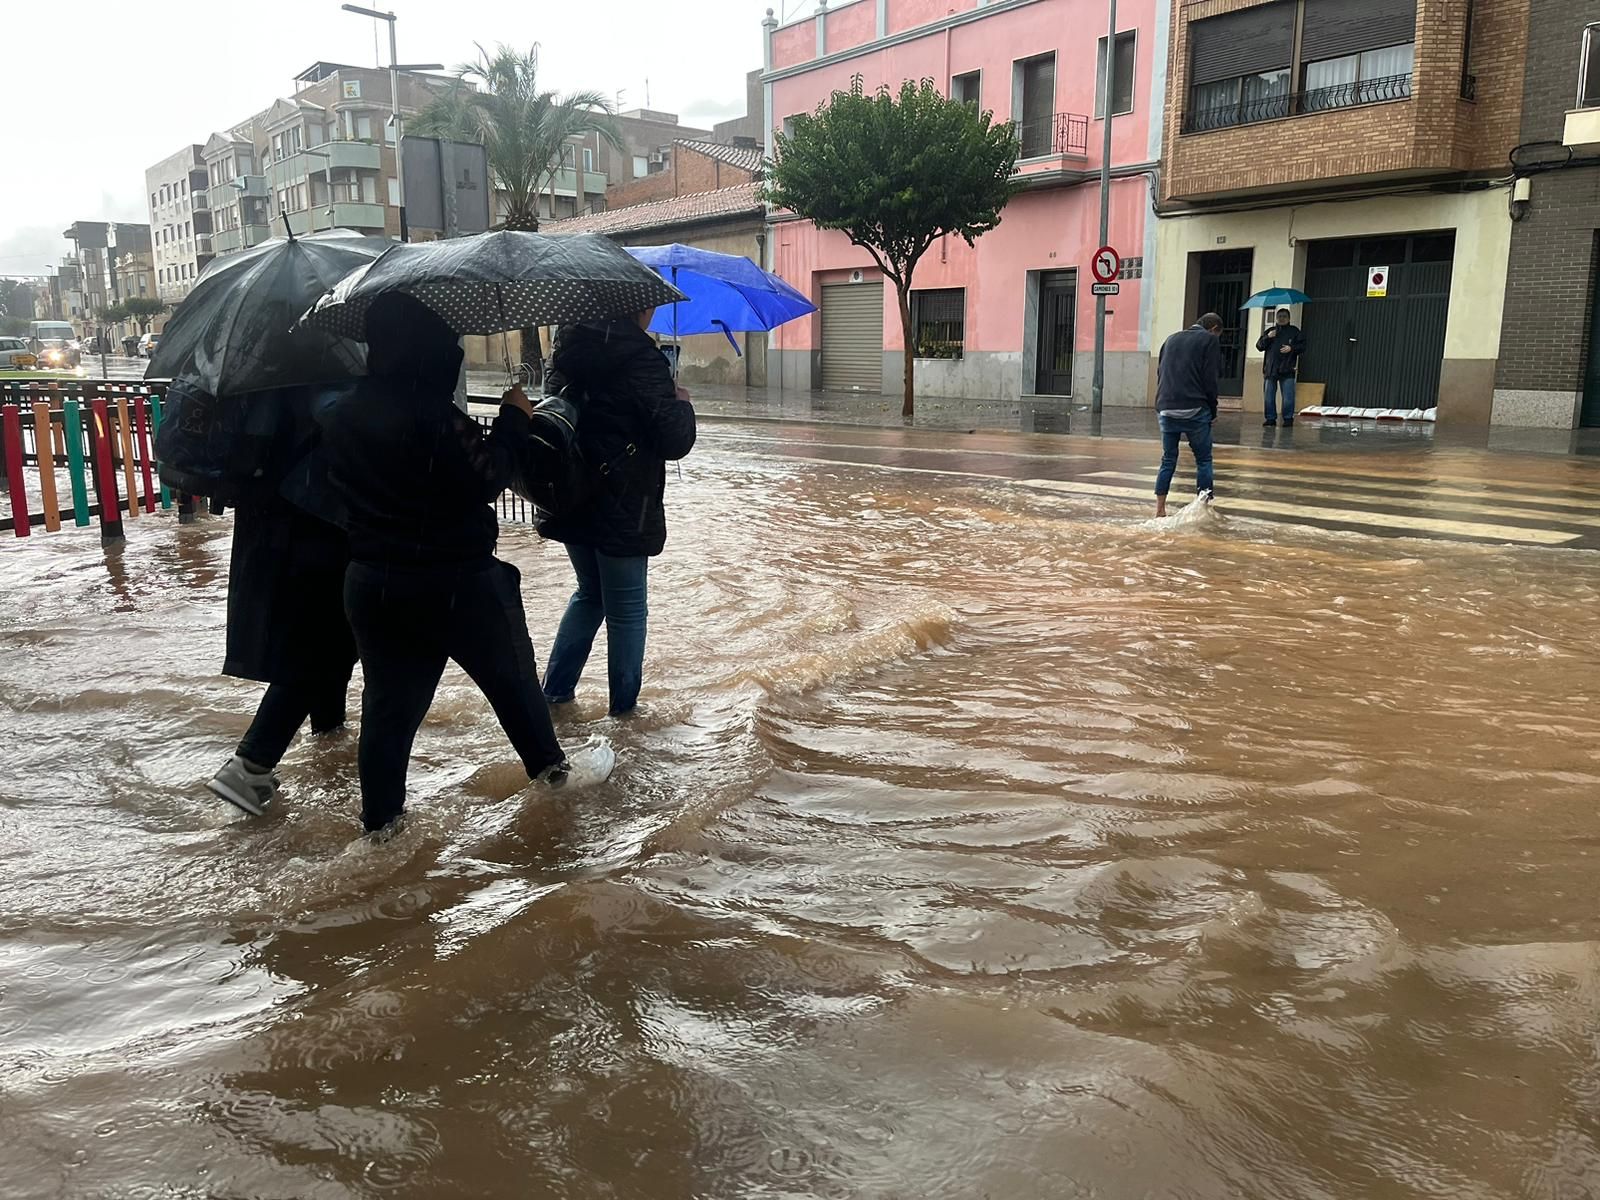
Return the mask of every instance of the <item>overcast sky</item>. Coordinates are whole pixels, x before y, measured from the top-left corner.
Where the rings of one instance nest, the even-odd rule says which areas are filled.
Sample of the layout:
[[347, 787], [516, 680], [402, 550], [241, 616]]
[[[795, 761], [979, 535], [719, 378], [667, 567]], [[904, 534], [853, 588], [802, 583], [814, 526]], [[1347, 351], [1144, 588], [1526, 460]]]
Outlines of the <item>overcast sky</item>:
[[[35, 2], [13, 33], [28, 32], [22, 41], [7, 39], [0, 81], [0, 141], [4, 141], [7, 186], [0, 187], [0, 274], [39, 274], [71, 249], [60, 233], [75, 220], [147, 221], [144, 170], [159, 160], [253, 114], [292, 91], [293, 76], [317, 60], [374, 65], [374, 20], [342, 12], [336, 0], [169, 0], [143, 5], [84, 0], [62, 5], [63, 23], [44, 19], [51, 4]], [[541, 44], [541, 76], [551, 88], [624, 92], [623, 108], [645, 107], [647, 80], [650, 107], [677, 113], [686, 124], [705, 126], [744, 114], [744, 74], [761, 65], [761, 21], [768, 6], [790, 16], [814, 9], [814, 0], [512, 0], [366, 0], [365, 6], [396, 11], [401, 62], [440, 62], [452, 67], [475, 54], [473, 43]], [[377, 59], [388, 64], [386, 32]]]

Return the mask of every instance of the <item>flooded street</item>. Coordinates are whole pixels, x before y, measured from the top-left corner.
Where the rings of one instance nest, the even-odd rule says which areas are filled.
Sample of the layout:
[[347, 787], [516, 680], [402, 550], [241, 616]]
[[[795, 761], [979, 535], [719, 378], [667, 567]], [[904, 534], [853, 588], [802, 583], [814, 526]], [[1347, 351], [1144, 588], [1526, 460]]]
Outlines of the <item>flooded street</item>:
[[[1591, 551], [1390, 538], [1229, 518], [1155, 528], [1126, 503], [968, 478], [783, 459], [708, 439], [667, 489], [673, 537], [652, 571], [651, 641], [640, 716], [609, 720], [597, 657], [562, 736], [612, 738], [620, 767], [607, 785], [555, 801], [527, 784], [483, 697], [453, 667], [416, 745], [407, 835], [381, 847], [358, 843], [355, 736], [296, 743], [283, 763], [283, 807], [259, 824], [236, 819], [203, 788], [247, 724], [261, 688], [219, 677], [231, 520], [130, 522], [127, 547], [104, 553], [92, 532], [38, 536], [0, 551], [0, 1197], [85, 1197], [994, 1198], [1580, 1198], [1600, 1196], [1600, 726], [1595, 643], [1600, 561]], [[565, 557], [521, 526], [503, 527], [500, 554], [519, 565], [541, 664], [571, 584]]]

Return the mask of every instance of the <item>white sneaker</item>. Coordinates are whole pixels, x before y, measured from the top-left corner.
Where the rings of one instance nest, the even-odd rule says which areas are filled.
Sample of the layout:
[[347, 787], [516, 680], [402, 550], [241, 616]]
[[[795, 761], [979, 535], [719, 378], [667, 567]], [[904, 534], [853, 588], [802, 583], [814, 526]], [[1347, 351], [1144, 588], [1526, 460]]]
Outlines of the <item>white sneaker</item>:
[[258, 817], [265, 815], [266, 809], [277, 796], [278, 780], [270, 769], [260, 769], [235, 753], [207, 784], [208, 789], [221, 798], [247, 814]]
[[605, 781], [614, 770], [616, 761], [615, 750], [607, 739], [596, 736], [577, 749], [571, 752], [563, 763], [541, 772], [537, 781], [544, 783], [553, 789], [572, 790], [593, 786]]

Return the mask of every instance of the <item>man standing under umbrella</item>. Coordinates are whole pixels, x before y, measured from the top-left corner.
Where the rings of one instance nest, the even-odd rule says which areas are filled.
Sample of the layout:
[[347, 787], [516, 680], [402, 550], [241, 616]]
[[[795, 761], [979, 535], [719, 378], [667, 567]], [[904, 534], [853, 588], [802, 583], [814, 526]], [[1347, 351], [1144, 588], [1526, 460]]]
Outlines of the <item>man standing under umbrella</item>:
[[365, 316], [369, 376], [349, 398], [326, 408], [321, 416], [330, 480], [347, 507], [352, 562], [346, 577], [345, 604], [363, 665], [364, 689], [358, 762], [363, 801], [362, 821], [369, 833], [388, 829], [403, 813], [408, 756], [449, 659], [458, 663], [485, 694], [532, 779], [565, 784], [569, 769], [543, 696], [523, 608], [518, 570], [494, 556], [498, 530], [492, 503], [513, 476], [516, 445], [530, 433], [528, 402], [513, 390], [488, 436], [452, 402], [462, 354], [452, 329], [429, 308], [405, 293], [391, 292], [374, 299]]
[[1275, 427], [1278, 420], [1277, 395], [1282, 396], [1282, 420], [1285, 427], [1293, 426], [1295, 411], [1296, 374], [1299, 359], [1305, 348], [1305, 340], [1302, 331], [1292, 323], [1291, 309], [1281, 306], [1276, 313], [1276, 323], [1265, 330], [1256, 345], [1256, 349], [1264, 352], [1263, 367], [1264, 379], [1265, 427]]

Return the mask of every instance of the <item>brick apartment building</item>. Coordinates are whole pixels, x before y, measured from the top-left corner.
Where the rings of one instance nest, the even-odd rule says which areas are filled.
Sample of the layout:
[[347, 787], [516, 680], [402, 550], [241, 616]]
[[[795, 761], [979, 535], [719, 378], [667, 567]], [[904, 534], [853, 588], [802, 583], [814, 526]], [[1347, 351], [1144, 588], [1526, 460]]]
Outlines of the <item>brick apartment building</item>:
[[1511, 251], [1493, 415], [1495, 424], [1565, 429], [1600, 425], [1600, 151], [1600, 0], [1532, 0], [1529, 23], [1528, 70], [1523, 93], [1522, 123], [1513, 158], [1520, 184], [1512, 206]]
[[[1504, 293], [1512, 234], [1506, 151], [1520, 139], [1530, 0], [1173, 0], [1153, 328], [1164, 335], [1212, 309], [1227, 321], [1225, 390], [1253, 412], [1262, 392], [1256, 327], [1238, 307], [1252, 292], [1275, 285], [1300, 288], [1315, 300], [1296, 315], [1308, 338], [1301, 379], [1325, 385], [1327, 403], [1376, 408], [1439, 408], [1440, 423], [1485, 426], [1494, 411]], [[1369, 296], [1368, 276], [1382, 266], [1387, 294]]]
[[[390, 124], [391, 90], [389, 71], [318, 61], [295, 76], [293, 95], [279, 98], [261, 112], [226, 131], [214, 133], [201, 150], [204, 201], [216, 226], [210, 240], [215, 254], [227, 254], [292, 229], [295, 234], [333, 227], [379, 236], [398, 237], [400, 232], [394, 127]], [[435, 76], [404, 71], [399, 74], [401, 116], [413, 116], [451, 82]]]

